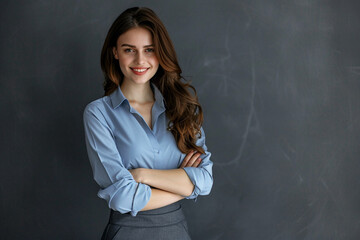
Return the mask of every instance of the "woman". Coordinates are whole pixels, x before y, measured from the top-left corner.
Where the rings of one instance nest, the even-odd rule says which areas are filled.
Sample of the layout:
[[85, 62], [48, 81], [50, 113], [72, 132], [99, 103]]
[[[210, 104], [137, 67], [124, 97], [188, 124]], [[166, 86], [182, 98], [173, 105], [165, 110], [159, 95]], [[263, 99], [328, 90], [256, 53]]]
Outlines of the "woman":
[[[105, 229], [102, 239], [190, 239], [186, 222], [179, 201], [184, 198], [196, 200], [197, 196], [209, 194], [213, 184], [211, 154], [207, 151], [204, 133], [202, 129], [203, 115], [201, 107], [198, 103], [195, 90], [190, 84], [182, 82], [181, 72], [172, 43], [163, 24], [153, 11], [147, 8], [130, 8], [123, 12], [113, 23], [106, 37], [101, 54], [101, 65], [105, 78], [104, 84], [105, 96], [88, 104], [84, 112], [84, 123], [87, 149], [95, 180], [101, 186], [97, 196], [106, 200], [111, 211], [109, 222]], [[193, 95], [188, 89], [194, 90]]]

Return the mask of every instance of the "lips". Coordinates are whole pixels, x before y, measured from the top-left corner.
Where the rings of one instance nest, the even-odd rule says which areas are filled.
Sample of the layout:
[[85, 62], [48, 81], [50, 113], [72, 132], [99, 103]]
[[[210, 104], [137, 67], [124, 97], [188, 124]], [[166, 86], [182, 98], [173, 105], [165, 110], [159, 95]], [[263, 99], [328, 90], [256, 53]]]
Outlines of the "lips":
[[147, 72], [149, 68], [130, 68], [134, 74], [138, 75], [142, 75], [146, 73]]

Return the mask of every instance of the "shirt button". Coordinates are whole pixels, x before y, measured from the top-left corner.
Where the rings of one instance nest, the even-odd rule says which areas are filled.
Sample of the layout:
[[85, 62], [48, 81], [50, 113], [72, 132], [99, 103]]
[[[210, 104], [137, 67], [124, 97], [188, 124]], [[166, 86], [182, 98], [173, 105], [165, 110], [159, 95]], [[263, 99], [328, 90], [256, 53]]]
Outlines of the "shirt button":
[[159, 153], [159, 150], [158, 149], [154, 149], [155, 152], [158, 153]]

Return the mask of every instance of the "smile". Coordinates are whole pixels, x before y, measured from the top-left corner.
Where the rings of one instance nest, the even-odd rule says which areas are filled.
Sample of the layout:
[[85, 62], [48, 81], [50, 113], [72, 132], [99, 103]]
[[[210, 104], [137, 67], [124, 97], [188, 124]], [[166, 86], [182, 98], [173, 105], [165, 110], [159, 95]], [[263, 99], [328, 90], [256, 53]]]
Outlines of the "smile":
[[147, 73], [145, 72], [150, 68], [130, 68], [135, 74], [140, 75]]
[[139, 72], [143, 72], [147, 70], [148, 69], [133, 69], [134, 71]]

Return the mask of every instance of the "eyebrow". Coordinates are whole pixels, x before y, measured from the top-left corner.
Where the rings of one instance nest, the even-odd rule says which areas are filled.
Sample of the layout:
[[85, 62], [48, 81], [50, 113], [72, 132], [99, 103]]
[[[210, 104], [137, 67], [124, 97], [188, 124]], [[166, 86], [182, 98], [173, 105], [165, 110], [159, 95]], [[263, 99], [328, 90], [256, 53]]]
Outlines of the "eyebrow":
[[[127, 47], [136, 48], [136, 46], [128, 44], [122, 44], [121, 47]], [[149, 44], [151, 45], [147, 45], [143, 46], [143, 48], [152, 47], [154, 47], [154, 44]]]

